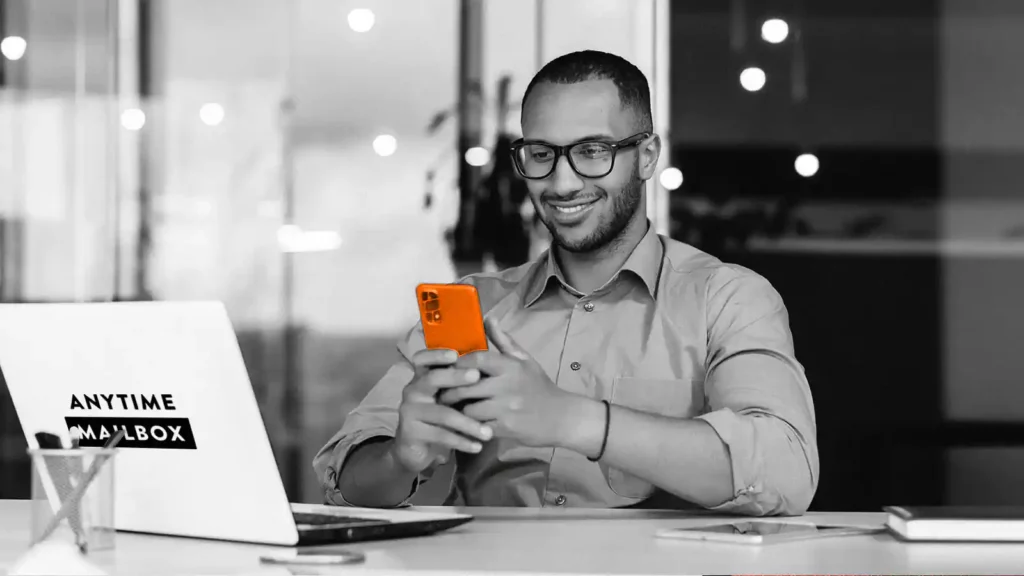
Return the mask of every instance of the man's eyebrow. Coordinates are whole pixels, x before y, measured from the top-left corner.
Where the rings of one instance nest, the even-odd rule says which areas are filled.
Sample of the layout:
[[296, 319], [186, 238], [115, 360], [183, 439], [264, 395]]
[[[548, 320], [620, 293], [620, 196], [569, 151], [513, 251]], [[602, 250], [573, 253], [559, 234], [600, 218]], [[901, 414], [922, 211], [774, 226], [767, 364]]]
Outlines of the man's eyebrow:
[[[596, 133], [587, 135], [569, 142], [565, 145], [571, 145], [588, 141], [615, 141], [619, 140], [610, 134]], [[528, 138], [524, 140], [528, 143], [542, 143], [555, 145], [553, 143], [544, 139], [532, 139]]]
[[609, 134], [590, 134], [574, 141], [573, 143], [577, 143], [585, 141], [600, 140], [617, 140], [615, 137]]

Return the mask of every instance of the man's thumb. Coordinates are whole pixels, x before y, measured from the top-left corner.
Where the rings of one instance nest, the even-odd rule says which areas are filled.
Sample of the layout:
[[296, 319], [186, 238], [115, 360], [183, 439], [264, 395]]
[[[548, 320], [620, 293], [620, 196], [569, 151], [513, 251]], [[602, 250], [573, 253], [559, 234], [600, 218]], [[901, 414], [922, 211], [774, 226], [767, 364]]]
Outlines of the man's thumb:
[[488, 318], [485, 322], [485, 329], [488, 336], [498, 348], [499, 352], [523, 360], [528, 360], [531, 356], [521, 347], [507, 334], [498, 327], [497, 323], [494, 319]]

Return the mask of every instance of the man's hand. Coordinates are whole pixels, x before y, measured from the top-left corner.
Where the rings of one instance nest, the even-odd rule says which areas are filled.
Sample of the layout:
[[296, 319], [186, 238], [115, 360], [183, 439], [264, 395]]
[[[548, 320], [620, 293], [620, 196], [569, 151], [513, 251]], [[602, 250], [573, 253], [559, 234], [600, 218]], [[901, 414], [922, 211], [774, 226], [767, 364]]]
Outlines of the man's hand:
[[527, 446], [536, 447], [555, 446], [561, 436], [567, 411], [572, 403], [573, 395], [559, 388], [551, 381], [537, 362], [508, 335], [501, 331], [493, 320], [489, 319], [485, 322], [487, 334], [498, 349], [470, 353], [458, 359], [454, 367], [464, 370], [478, 370], [486, 377], [476, 384], [448, 388], [439, 396], [442, 404], [451, 405], [467, 400], [476, 400], [463, 408], [463, 415], [492, 426], [496, 437], [512, 438]]
[[457, 352], [450, 350], [427, 350], [418, 351], [412, 359], [415, 369], [415, 378], [405, 387], [399, 410], [399, 422], [393, 447], [393, 455], [397, 462], [411, 472], [418, 473], [435, 463], [440, 464], [447, 462], [453, 449], [476, 454], [483, 448], [479, 441], [489, 441], [493, 433], [490, 428], [448, 406], [438, 404], [436, 399], [439, 391], [472, 385], [480, 380], [480, 373], [477, 369], [453, 366], [458, 358]]

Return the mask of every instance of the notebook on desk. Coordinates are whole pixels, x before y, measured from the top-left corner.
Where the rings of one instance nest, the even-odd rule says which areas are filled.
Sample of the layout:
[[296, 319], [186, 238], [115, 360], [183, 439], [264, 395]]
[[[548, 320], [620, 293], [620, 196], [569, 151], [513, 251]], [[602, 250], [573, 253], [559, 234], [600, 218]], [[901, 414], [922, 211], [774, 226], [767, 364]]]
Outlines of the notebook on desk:
[[[81, 447], [100, 446], [120, 428], [126, 431], [113, 462], [115, 478], [115, 528], [126, 531], [282, 545], [310, 545], [427, 535], [470, 522], [472, 515], [401, 510], [360, 509], [289, 502], [232, 325], [221, 303], [191, 302], [142, 302], [71, 304], [0, 304], [0, 365], [30, 447], [37, 447], [36, 432], [53, 431], [68, 445], [72, 426], [82, 429]], [[302, 474], [313, 475], [312, 464], [303, 462]]]
[[889, 514], [886, 526], [890, 532], [902, 540], [926, 542], [1024, 542], [1024, 507], [942, 506], [929, 507], [925, 506], [890, 506], [883, 509]]

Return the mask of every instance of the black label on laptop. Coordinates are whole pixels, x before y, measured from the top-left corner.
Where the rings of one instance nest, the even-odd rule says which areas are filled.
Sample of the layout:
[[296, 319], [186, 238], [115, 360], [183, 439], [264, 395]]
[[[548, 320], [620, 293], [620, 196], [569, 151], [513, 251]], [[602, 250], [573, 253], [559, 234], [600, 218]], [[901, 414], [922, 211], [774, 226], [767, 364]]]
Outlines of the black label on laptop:
[[117, 448], [184, 449], [196, 449], [195, 439], [188, 418], [99, 417], [85, 416], [81, 417], [65, 417], [68, 429], [78, 427], [82, 432], [80, 447], [100, 447], [119, 430], [124, 429], [125, 433]]

